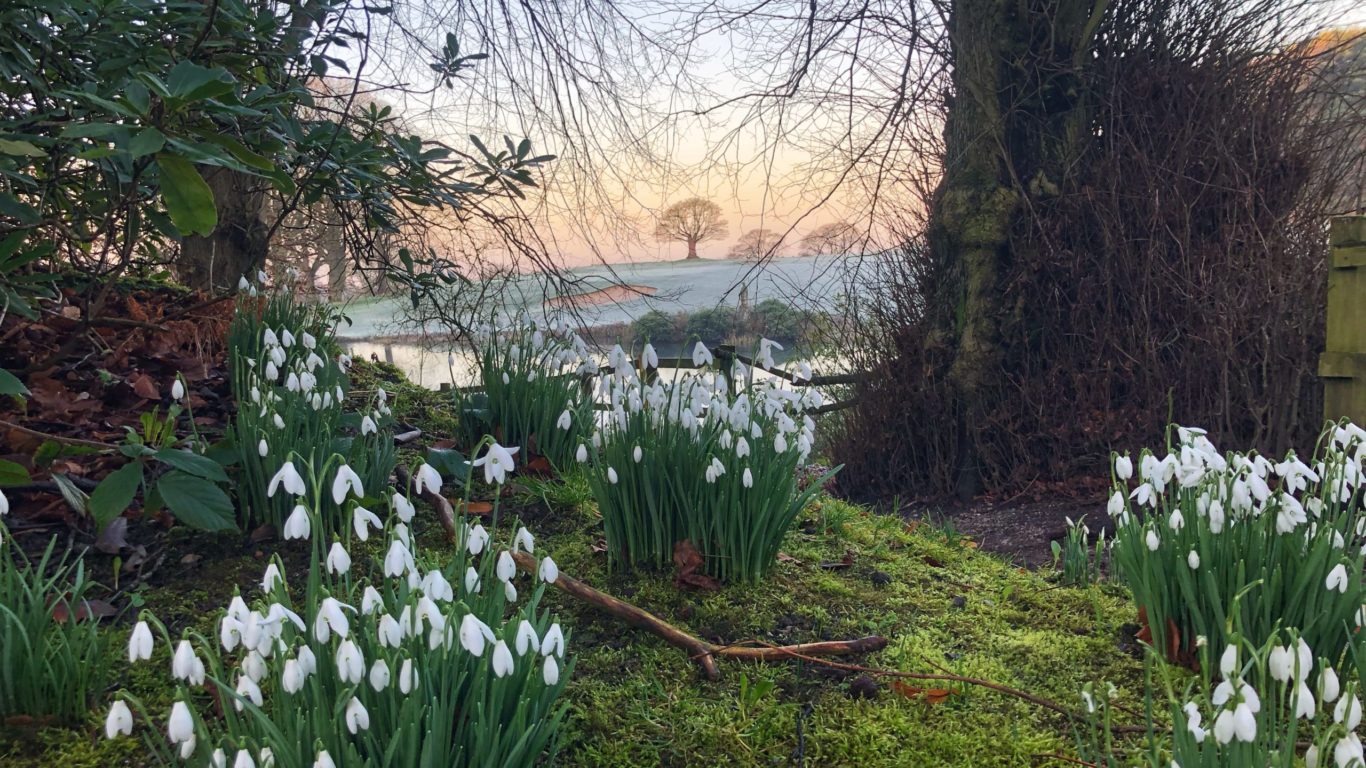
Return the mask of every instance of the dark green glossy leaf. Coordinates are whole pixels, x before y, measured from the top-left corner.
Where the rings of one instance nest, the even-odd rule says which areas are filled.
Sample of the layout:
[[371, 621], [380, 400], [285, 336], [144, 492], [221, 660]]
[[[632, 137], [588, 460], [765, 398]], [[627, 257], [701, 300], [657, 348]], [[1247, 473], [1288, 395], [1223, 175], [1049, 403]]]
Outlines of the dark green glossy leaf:
[[163, 476], [157, 481], [156, 488], [162, 500], [179, 521], [190, 527], [206, 531], [227, 531], [236, 529], [232, 504], [224, 491], [211, 481], [181, 471], [173, 471]]

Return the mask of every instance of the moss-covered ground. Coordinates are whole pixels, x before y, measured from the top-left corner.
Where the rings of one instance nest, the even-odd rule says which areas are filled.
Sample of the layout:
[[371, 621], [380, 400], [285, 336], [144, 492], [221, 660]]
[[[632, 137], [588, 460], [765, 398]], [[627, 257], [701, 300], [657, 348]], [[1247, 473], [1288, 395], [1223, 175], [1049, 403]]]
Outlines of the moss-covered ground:
[[[760, 641], [783, 644], [881, 634], [890, 640], [885, 650], [840, 661], [875, 669], [950, 673], [994, 681], [1073, 707], [1084, 682], [1103, 678], [1119, 687], [1121, 702], [1141, 702], [1141, 664], [1120, 647], [1121, 626], [1135, 618], [1124, 590], [1105, 584], [1081, 588], [1060, 587], [1044, 573], [1025, 571], [973, 547], [971, 542], [927, 525], [916, 527], [825, 496], [815, 501], [785, 542], [784, 555], [769, 579], [757, 586], [727, 586], [716, 592], [680, 591], [669, 573], [612, 572], [600, 545], [601, 527], [585, 480], [571, 476], [554, 480], [519, 480], [509, 504], [538, 536], [538, 552], [552, 555], [563, 571], [713, 642]], [[721, 680], [708, 683], [682, 651], [550, 589], [545, 600], [569, 629], [575, 668], [567, 694], [571, 710], [557, 764], [569, 766], [1032, 766], [1069, 764], [1049, 755], [1074, 755], [1069, 719], [1028, 702], [978, 687], [906, 681], [918, 687], [950, 690], [929, 700], [889, 678], [807, 662], [756, 663], [721, 660]], [[209, 630], [233, 590], [255, 591], [271, 545], [253, 545], [235, 537], [174, 536], [163, 575], [138, 596], [169, 624]], [[11, 728], [0, 733], [0, 765], [80, 767], [147, 764], [144, 749], [136, 739], [103, 740], [103, 702], [83, 728]], [[114, 632], [114, 687], [125, 687], [156, 708], [169, 707], [168, 649], [160, 646], [152, 663], [129, 667], [121, 657], [131, 617], [126, 615]], [[437, 396], [416, 391], [390, 380], [400, 418], [439, 435], [432, 423], [451, 423]], [[445, 544], [429, 513], [417, 530], [429, 553]]]

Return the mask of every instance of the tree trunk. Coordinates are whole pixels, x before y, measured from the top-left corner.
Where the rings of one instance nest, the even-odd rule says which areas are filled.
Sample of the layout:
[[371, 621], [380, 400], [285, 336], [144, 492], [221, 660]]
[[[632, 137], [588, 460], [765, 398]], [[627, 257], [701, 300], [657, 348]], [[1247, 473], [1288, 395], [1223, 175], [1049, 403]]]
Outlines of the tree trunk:
[[1006, 380], [1001, 328], [1009, 319], [1009, 304], [1002, 279], [1021, 254], [1014, 252], [1011, 233], [1026, 220], [1032, 201], [1055, 194], [1066, 170], [1083, 146], [1089, 128], [1087, 106], [1080, 70], [1105, 1], [1063, 0], [1050, 5], [1034, 0], [1021, 5], [1015, 0], [955, 0], [950, 21], [953, 64], [953, 96], [945, 126], [945, 171], [933, 200], [927, 234], [930, 248], [956, 267], [958, 306], [948, 337], [954, 340], [954, 356], [946, 374], [954, 392], [959, 422], [958, 495], [972, 497], [980, 486], [978, 439], [990, 426], [989, 414], [1000, 406]]
[[341, 301], [345, 296], [350, 269], [346, 254], [342, 228], [339, 218], [329, 211], [324, 217], [323, 227], [326, 258], [329, 270], [328, 285], [329, 300], [335, 302]]
[[183, 240], [175, 265], [178, 279], [188, 287], [212, 293], [234, 289], [242, 276], [252, 274], [266, 262], [268, 226], [263, 218], [265, 197], [262, 180], [234, 170], [211, 166], [198, 166], [213, 194], [218, 214], [218, 225], [208, 236], [192, 235]]
[[687, 241], [688, 249], [688, 253], [686, 257], [687, 260], [692, 260], [700, 258], [697, 252], [697, 241], [693, 240]]

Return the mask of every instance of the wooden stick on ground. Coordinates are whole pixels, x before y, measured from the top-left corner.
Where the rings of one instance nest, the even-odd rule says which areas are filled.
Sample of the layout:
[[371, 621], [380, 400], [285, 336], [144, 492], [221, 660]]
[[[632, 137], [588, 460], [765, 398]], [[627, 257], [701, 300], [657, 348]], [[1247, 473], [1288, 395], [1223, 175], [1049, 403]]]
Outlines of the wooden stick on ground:
[[[582, 600], [632, 626], [643, 629], [688, 652], [691, 658], [698, 663], [709, 680], [720, 679], [715, 657], [724, 657], [763, 661], [783, 661], [810, 655], [846, 655], [866, 653], [882, 649], [887, 645], [887, 640], [879, 636], [872, 636], [846, 641], [829, 641], [788, 646], [760, 647], [748, 647], [711, 644], [685, 632], [639, 607], [625, 602], [593, 588], [561, 572], [553, 585], [561, 590]], [[537, 574], [538, 562], [534, 557], [521, 551], [512, 555], [519, 569], [533, 575]]]

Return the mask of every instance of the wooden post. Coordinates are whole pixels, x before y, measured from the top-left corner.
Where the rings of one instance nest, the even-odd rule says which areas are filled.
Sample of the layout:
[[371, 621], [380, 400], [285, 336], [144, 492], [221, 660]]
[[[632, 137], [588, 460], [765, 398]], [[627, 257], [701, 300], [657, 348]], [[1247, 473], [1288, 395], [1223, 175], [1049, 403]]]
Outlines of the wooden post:
[[1336, 216], [1331, 222], [1327, 301], [1327, 331], [1325, 349], [1319, 360], [1319, 373], [1324, 385], [1324, 419], [1333, 421], [1347, 417], [1359, 425], [1366, 425], [1366, 215]]

